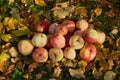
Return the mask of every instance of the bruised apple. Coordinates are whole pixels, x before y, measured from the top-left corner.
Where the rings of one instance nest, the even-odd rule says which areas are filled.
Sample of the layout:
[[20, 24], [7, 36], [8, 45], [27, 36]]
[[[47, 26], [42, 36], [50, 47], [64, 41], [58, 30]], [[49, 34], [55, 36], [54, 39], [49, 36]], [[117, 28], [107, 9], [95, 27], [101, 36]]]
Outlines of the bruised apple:
[[50, 39], [50, 42], [53, 47], [56, 48], [61, 48], [65, 47], [65, 39], [63, 35], [59, 34], [57, 34], [53, 35]]
[[100, 36], [99, 36], [98, 32], [94, 29], [90, 28], [91, 29], [86, 29], [88, 30], [84, 31], [83, 36], [84, 40], [88, 43], [96, 43], [98, 40]]
[[75, 22], [71, 20], [65, 20], [62, 24], [66, 25], [67, 29], [68, 29], [68, 33], [71, 34], [75, 31]]
[[56, 33], [63, 35], [66, 35], [68, 33], [68, 29], [67, 29], [66, 25], [62, 24], [58, 24], [58, 25], [55, 30], [55, 34]]
[[97, 31], [99, 35], [98, 42], [99, 43], [101, 44], [105, 42], [105, 40], [106, 36], [104, 32], [100, 31]]
[[64, 51], [64, 57], [68, 59], [72, 59], [71, 60], [75, 59], [76, 55], [76, 53], [75, 49], [74, 49], [70, 47], [66, 47]]
[[46, 20], [42, 20], [40, 21], [35, 25], [31, 27], [33, 28], [30, 28], [37, 32], [42, 32], [43, 33], [47, 32], [47, 31], [49, 27], [49, 22]]
[[96, 56], [97, 50], [96, 52], [96, 47], [94, 45], [90, 44], [85, 44], [87, 45], [83, 45], [85, 46], [81, 49], [79, 54], [80, 58], [88, 62], [92, 61]]
[[34, 48], [34, 47], [31, 41], [29, 40], [20, 40], [18, 43], [18, 49], [21, 54], [25, 56], [30, 55], [32, 52]]
[[32, 57], [34, 61], [39, 63], [44, 62], [46, 62], [48, 59], [48, 51], [44, 48], [36, 48], [33, 52]]
[[63, 53], [62, 49], [58, 48], [60, 49], [56, 48], [51, 48], [49, 51], [49, 56], [52, 61], [60, 61], [63, 57]]
[[87, 21], [83, 19], [82, 19], [78, 21], [77, 20], [76, 27], [82, 31], [86, 30], [87, 29], [89, 25]]
[[51, 34], [55, 34], [56, 29], [58, 25], [58, 23], [52, 23], [49, 27], [48, 31], [50, 35]]
[[78, 35], [75, 35], [71, 36], [71, 37], [69, 41], [70, 48], [71, 47], [75, 49], [81, 49], [84, 45], [84, 41], [82, 37]]
[[44, 47], [47, 43], [47, 36], [45, 34], [41, 33], [38, 33], [34, 35], [32, 39], [32, 42], [34, 46], [39, 47]]

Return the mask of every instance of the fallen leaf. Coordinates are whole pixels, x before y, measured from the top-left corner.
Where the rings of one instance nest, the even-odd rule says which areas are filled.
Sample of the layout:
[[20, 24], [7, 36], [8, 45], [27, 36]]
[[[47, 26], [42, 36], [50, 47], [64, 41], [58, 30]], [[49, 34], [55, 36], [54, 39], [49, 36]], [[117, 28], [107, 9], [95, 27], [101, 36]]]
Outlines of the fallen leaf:
[[36, 2], [34, 3], [40, 6], [45, 6], [46, 4], [44, 0], [33, 0]]
[[0, 33], [3, 33], [5, 29], [2, 22], [0, 22]]
[[76, 7], [75, 10], [75, 15], [79, 15], [78, 14], [81, 16], [86, 17], [87, 15], [87, 11], [86, 7], [82, 6], [84, 7]]
[[6, 27], [7, 31], [14, 30], [18, 28], [18, 21], [14, 18], [9, 17], [5, 17], [3, 23]]
[[7, 69], [9, 65], [9, 60], [10, 56], [5, 52], [2, 52], [0, 55], [0, 70], [1, 72], [5, 72]]
[[86, 61], [82, 60], [78, 62], [79, 67], [84, 71], [85, 71], [85, 68], [88, 64]]
[[113, 68], [114, 64], [113, 60], [108, 60], [109, 66], [109, 70], [111, 70]]
[[61, 73], [62, 69], [59, 68], [61, 67], [55, 67], [54, 69], [54, 73], [52, 74], [56, 77], [60, 77], [59, 76]]
[[105, 60], [103, 60], [99, 62], [100, 67], [103, 68], [103, 71], [109, 70], [109, 63]]
[[100, 16], [102, 13], [102, 9], [100, 8], [96, 8], [94, 11], [94, 13], [97, 15], [95, 16]]
[[120, 38], [118, 38], [116, 42], [116, 45], [117, 49], [120, 49]]
[[72, 77], [75, 77], [79, 79], [81, 78], [85, 78], [84, 71], [81, 69], [75, 69], [69, 68], [69, 72]]
[[8, 42], [13, 42], [14, 40], [12, 35], [10, 34], [0, 34], [0, 37], [3, 41]]

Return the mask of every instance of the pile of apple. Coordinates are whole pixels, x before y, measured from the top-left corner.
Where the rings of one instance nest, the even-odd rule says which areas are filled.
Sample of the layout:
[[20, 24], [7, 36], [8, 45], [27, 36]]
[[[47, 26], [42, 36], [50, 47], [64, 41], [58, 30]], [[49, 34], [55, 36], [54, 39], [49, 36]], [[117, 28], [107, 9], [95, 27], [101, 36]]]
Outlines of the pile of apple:
[[[106, 37], [104, 32], [96, 30], [93, 28], [89, 27], [89, 25], [87, 21], [83, 19], [79, 20], [80, 21], [75, 22], [71, 20], [65, 20], [61, 23], [56, 23], [58, 22], [52, 23], [51, 24], [46, 20], [41, 20], [40, 22], [33, 26], [31, 26], [31, 30], [37, 33], [35, 34], [34, 34], [31, 40], [22, 40], [18, 42], [18, 49], [21, 54], [25, 56], [30, 55], [32, 55], [33, 60], [36, 62], [45, 62], [49, 59], [52, 61], [58, 61], [62, 60], [63, 57], [68, 59], [73, 60], [76, 58], [77, 54], [79, 54], [79, 58], [84, 60], [88, 62], [93, 61], [96, 56], [97, 51], [95, 45], [97, 43], [103, 44], [105, 40], [105, 36]], [[76, 53], [76, 50], [80, 52], [78, 53]]]

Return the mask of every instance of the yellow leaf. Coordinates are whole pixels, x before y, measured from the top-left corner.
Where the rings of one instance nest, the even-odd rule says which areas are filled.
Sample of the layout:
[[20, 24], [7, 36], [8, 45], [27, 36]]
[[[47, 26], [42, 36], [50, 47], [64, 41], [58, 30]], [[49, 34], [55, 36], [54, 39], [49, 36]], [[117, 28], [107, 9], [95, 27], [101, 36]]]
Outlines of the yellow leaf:
[[21, 2], [26, 4], [30, 4], [34, 2], [33, 0], [21, 0]]
[[1, 34], [4, 30], [4, 27], [2, 23], [0, 21], [0, 32]]
[[84, 71], [85, 71], [85, 68], [88, 64], [86, 61], [82, 60], [78, 62], [79, 67]]
[[3, 23], [6, 27], [7, 31], [12, 30], [13, 30], [17, 29], [18, 25], [18, 21], [16, 19], [8, 17], [6, 17], [3, 22]]
[[40, 6], [45, 6], [46, 4], [44, 0], [35, 0], [35, 4], [39, 5]]
[[2, 72], [6, 71], [8, 66], [9, 66], [9, 61], [10, 55], [6, 54], [8, 53], [2, 52], [0, 55], [0, 71]]
[[94, 11], [94, 13], [97, 15], [95, 16], [100, 16], [102, 13], [102, 9], [100, 8], [96, 8]]
[[105, 71], [109, 69], [109, 63], [105, 60], [103, 60], [99, 62], [100, 67], [104, 69], [102, 70]]
[[82, 16], [86, 17], [87, 15], [87, 9], [84, 7], [79, 7], [75, 8], [75, 13], [76, 15], [79, 14]]

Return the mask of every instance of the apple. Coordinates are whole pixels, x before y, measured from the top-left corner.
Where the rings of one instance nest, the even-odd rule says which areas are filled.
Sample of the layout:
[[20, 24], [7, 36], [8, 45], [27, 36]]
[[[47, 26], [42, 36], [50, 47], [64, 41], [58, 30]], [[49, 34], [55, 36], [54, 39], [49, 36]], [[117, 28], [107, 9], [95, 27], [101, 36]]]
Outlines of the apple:
[[46, 34], [42, 33], [37, 33], [33, 36], [32, 41], [33, 45], [37, 47], [44, 47], [47, 43], [47, 38]]
[[51, 43], [50, 42], [50, 37], [51, 39], [52, 35], [47, 35], [48, 40], [46, 46], [48, 49], [53, 47]]
[[75, 35], [71, 36], [71, 37], [69, 41], [70, 48], [71, 47], [75, 49], [81, 49], [84, 45], [84, 41], [82, 37], [78, 35]]
[[81, 29], [79, 30], [83, 31], [87, 29], [89, 25], [87, 21], [84, 19], [82, 19], [76, 22], [76, 28]]
[[59, 34], [57, 34], [53, 35], [50, 39], [50, 42], [53, 47], [56, 48], [61, 48], [65, 47], [65, 39], [63, 35]]
[[44, 62], [46, 62], [48, 59], [48, 51], [44, 48], [36, 48], [33, 52], [32, 57], [34, 61], [39, 63]]
[[51, 48], [49, 51], [49, 58], [53, 61], [60, 61], [63, 57], [63, 53], [62, 49], [58, 48]]
[[62, 24], [58, 24], [58, 25], [55, 30], [55, 34], [56, 33], [63, 35], [66, 35], [68, 33], [68, 29], [67, 29], [66, 25]]
[[99, 35], [98, 41], [97, 42], [101, 44], [103, 44], [105, 41], [106, 36], [104, 32], [100, 31], [97, 31]]
[[48, 29], [50, 24], [49, 23], [47, 20], [42, 20], [38, 22], [38, 23], [31, 27], [31, 29], [32, 29], [37, 32], [42, 32], [43, 33], [47, 32]]
[[58, 23], [52, 23], [49, 27], [48, 31], [50, 35], [51, 34], [55, 34], [55, 31], [58, 25]]
[[32, 43], [30, 40], [21, 40], [19, 41], [17, 46], [19, 51], [22, 55], [26, 56], [31, 54], [34, 48], [33, 44]]
[[68, 35], [63, 36], [65, 37], [65, 47], [69, 47], [70, 45], [69, 46], [69, 41], [71, 36], [67, 34]]
[[75, 31], [75, 22], [71, 20], [65, 20], [65, 22], [64, 20], [62, 24], [66, 25], [67, 29], [68, 29], [68, 33], [71, 34]]
[[77, 35], [82, 36], [84, 32], [85, 31], [77, 30], [76, 30], [73, 35]]
[[95, 46], [91, 44], [85, 44], [87, 45], [83, 45], [85, 46], [81, 49], [79, 54], [80, 58], [88, 62], [92, 61], [96, 56], [97, 51]]
[[88, 30], [84, 31], [83, 36], [84, 40], [88, 43], [96, 43], [98, 40], [100, 36], [99, 36], [98, 32], [94, 29], [90, 28], [91, 29], [86, 29]]
[[76, 56], [76, 52], [75, 49], [74, 49], [71, 47], [66, 47], [64, 51], [64, 57], [71, 60], [74, 60]]

